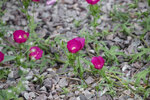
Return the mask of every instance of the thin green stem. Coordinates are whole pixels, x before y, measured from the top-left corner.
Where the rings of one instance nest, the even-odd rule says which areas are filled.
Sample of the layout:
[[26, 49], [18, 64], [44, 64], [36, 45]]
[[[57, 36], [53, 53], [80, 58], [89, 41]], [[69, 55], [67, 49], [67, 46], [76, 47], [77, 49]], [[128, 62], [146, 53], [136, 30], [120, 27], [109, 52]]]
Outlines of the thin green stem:
[[136, 91], [127, 85], [122, 81], [123, 80], [118, 77], [119, 76], [110, 75], [112, 74], [107, 74], [108, 76], [118, 79], [122, 85], [124, 85], [125, 88], [129, 89], [135, 93]]
[[62, 60], [49, 57], [45, 57], [48, 59], [53, 60], [60, 63], [64, 63], [65, 65], [66, 62]]
[[83, 74], [82, 70], [83, 72], [82, 67], [80, 64], [80, 55], [78, 54], [77, 60], [79, 61], [77, 61], [79, 70], [80, 77], [83, 81]]
[[149, 86], [150, 76], [150, 71], [148, 75], [147, 86]]

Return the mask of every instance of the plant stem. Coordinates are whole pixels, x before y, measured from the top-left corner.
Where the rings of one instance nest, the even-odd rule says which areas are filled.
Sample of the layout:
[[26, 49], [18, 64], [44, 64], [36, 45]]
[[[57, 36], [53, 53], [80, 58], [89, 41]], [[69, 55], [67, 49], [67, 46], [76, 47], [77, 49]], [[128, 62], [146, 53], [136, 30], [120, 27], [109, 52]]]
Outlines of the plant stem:
[[117, 76], [112, 75], [108, 74], [107, 75], [114, 78], [115, 78], [119, 80], [121, 84], [125, 86], [125, 88], [129, 89], [134, 92], [136, 92], [136, 91], [121, 81], [123, 80], [121, 79]]
[[61, 63], [65, 64], [66, 62], [62, 60], [49, 57], [45, 57], [47, 58], [55, 61]]
[[79, 71], [78, 71], [80, 75], [80, 77], [84, 82], [83, 75], [83, 70], [81, 65], [80, 64], [80, 55], [78, 53], [78, 59], [77, 57], [78, 62], [77, 60], [78, 65]]
[[147, 83], [146, 85], [149, 86], [150, 77], [150, 73], [149, 71]]

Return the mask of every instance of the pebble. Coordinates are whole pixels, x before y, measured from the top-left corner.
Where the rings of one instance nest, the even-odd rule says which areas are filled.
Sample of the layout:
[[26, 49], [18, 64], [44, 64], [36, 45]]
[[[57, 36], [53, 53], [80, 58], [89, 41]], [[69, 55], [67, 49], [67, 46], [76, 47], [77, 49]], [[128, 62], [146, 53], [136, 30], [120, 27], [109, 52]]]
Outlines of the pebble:
[[44, 94], [40, 95], [34, 100], [47, 100], [47, 96]]
[[30, 71], [26, 77], [27, 81], [28, 80], [32, 79], [34, 74], [33, 71]]
[[47, 88], [51, 89], [52, 87], [52, 80], [48, 78], [44, 80], [44, 86]]
[[14, 76], [14, 72], [12, 70], [8, 75], [9, 78], [13, 78]]
[[79, 91], [75, 91], [75, 95], [78, 95], [80, 92]]
[[87, 90], [86, 90], [82, 92], [84, 93], [84, 94], [87, 99], [90, 99], [93, 95], [94, 94], [90, 94], [92, 93]]
[[87, 96], [84, 96], [82, 93], [80, 96], [80, 100], [89, 100], [85, 97]]
[[[78, 34], [81, 29], [82, 31], [82, 27], [92, 34], [93, 27], [88, 26], [90, 22], [88, 21], [91, 19], [85, 20], [89, 17], [87, 9], [86, 7], [90, 5], [86, 2], [81, 2], [85, 0], [64, 0], [64, 5], [61, 0], [60, 1], [60, 3], [58, 0], [58, 5], [54, 6], [45, 6], [45, 4], [39, 3], [38, 5], [34, 5], [32, 2], [30, 6], [29, 7], [29, 15], [33, 15], [32, 11], [30, 10], [33, 10], [33, 6], [35, 6], [35, 11], [34, 15], [35, 23], [39, 23], [40, 21], [40, 24], [38, 24], [38, 29], [40, 26], [40, 29], [36, 30], [36, 33], [40, 33], [42, 37], [46, 35], [46, 34], [51, 35], [53, 35], [57, 33], [66, 34], [63, 36], [67, 38], [67, 39], [71, 39]], [[17, 10], [15, 10], [19, 7], [15, 4], [20, 4], [12, 0], [13, 1], [12, 3], [8, 2], [6, 4], [7, 8], [8, 8], [6, 13], [5, 14], [2, 18], [3, 22], [8, 22], [9, 25], [10, 23], [11, 28], [15, 30], [18, 29], [23, 29], [28, 30], [26, 18], [25, 19], [24, 14], [23, 14]], [[49, 93], [48, 99], [52, 100], [54, 99], [63, 100], [60, 98], [64, 98], [65, 95], [57, 95], [57, 92], [60, 91], [61, 87], [65, 87], [69, 84], [66, 78], [64, 78], [60, 79], [59, 76], [53, 76], [55, 77], [45, 79], [42, 87], [38, 85], [37, 87], [39, 87], [41, 91], [47, 91], [47, 88], [52, 88], [53, 85], [54, 89], [54, 90]], [[107, 0], [102, 2], [102, 7], [101, 9], [103, 14], [99, 20], [98, 21], [99, 25], [98, 25], [97, 29], [103, 30], [108, 29], [114, 29], [110, 23], [106, 22], [111, 20], [107, 15], [109, 12], [113, 10], [112, 8], [114, 4], [114, 0]], [[81, 90], [73, 92], [72, 94], [71, 90], [68, 94], [66, 94], [69, 98], [69, 100], [95, 100], [91, 97], [95, 94], [92, 94], [91, 89], [78, 88]], [[128, 36], [126, 42], [124, 43], [128, 46], [127, 49], [129, 53], [129, 54], [134, 53], [131, 51], [137, 51], [136, 49], [141, 43], [141, 42], [137, 40], [133, 40], [132, 37]], [[40, 94], [36, 97], [34, 92], [29, 92], [31, 93], [24, 92], [24, 96], [27, 100], [31, 97], [35, 100], [46, 100], [47, 98], [45, 94]], [[124, 37], [123, 39], [113, 34], [111, 34], [106, 36], [106, 40], [111, 40], [117, 42], [121, 42], [122, 44]], [[32, 69], [33, 73], [32, 72], [28, 74], [25, 78], [29, 80], [33, 78], [33, 74], [39, 74], [39, 69]], [[73, 28], [72, 20], [77, 19], [81, 21], [79, 28]], [[86, 84], [91, 84], [93, 88], [97, 85], [96, 84], [92, 84], [94, 80], [92, 77], [88, 77], [85, 81], [88, 83]], [[99, 100], [103, 100], [102, 97], [106, 100], [106, 96], [102, 96], [108, 90], [105, 88], [104, 90], [99, 92], [100, 97], [102, 95], [101, 99]], [[139, 2], [138, 4], [140, 8], [144, 8], [148, 5], [144, 3], [146, 2]], [[122, 66], [122, 70], [123, 72], [127, 70], [127, 69], [131, 67], [131, 66], [127, 64]], [[51, 68], [48, 68], [47, 71], [51, 76], [55, 74], [55, 70], [54, 72]], [[138, 24], [134, 24], [134, 28], [137, 30], [142, 30], [142, 27]], [[131, 98], [127, 98], [126, 96], [122, 96], [118, 99], [121, 100], [134, 100]], [[14, 78], [15, 74], [11, 71], [8, 76], [10, 78]], [[27, 83], [25, 86], [27, 90], [27, 91], [31, 91]], [[134, 34], [139, 35], [143, 32], [139, 31]], [[114, 42], [110, 42], [111, 46], [114, 45]], [[141, 9], [142, 12], [146, 11], [146, 9]], [[12, 82], [13, 84], [13, 81], [8, 80], [7, 83]], [[43, 73], [44, 77], [48, 73]], [[128, 77], [130, 71], [126, 74]], [[56, 27], [61, 26], [61, 28], [56, 29], [58, 28]], [[84, 95], [79, 93], [82, 92], [84, 93]], [[75, 97], [73, 96], [78, 95], [80, 96]], [[89, 52], [94, 52], [95, 54], [94, 50]], [[72, 76], [74, 75], [70, 74], [68, 75]], [[111, 98], [107, 100], [111, 100], [113, 100]], [[52, 92], [54, 95], [50, 94]], [[129, 0], [127, 1], [131, 1], [133, 0]], [[9, 53], [7, 54], [11, 54], [13, 53]], [[75, 8], [70, 8], [73, 7]], [[26, 27], [21, 27], [24, 26]], [[129, 43], [132, 42], [131, 44]], [[1, 51], [2, 47], [0, 50]]]
[[111, 35], [107, 35], [106, 38], [108, 40], [113, 40], [114, 34], [109, 34]]
[[36, 97], [34, 92], [30, 92], [29, 95], [30, 98], [35, 98]]
[[90, 75], [85, 81], [88, 85], [94, 82], [94, 80]]
[[48, 99], [53, 100], [53, 97], [51, 93], [50, 93], [48, 97]]
[[45, 91], [46, 92], [47, 91], [45, 86], [44, 86], [40, 88], [41, 91]]
[[[78, 100], [74, 97], [70, 97], [69, 100]], [[79, 98], [79, 100], [80, 100], [80, 99]]]
[[29, 98], [29, 93], [25, 92], [27, 93], [24, 93], [24, 96], [26, 100], [30, 99]]
[[126, 99], [129, 100], [134, 100], [136, 99], [130, 98]]
[[[100, 99], [97, 100], [113, 100], [111, 96], [109, 95], [104, 95], [98, 98]], [[119, 100], [120, 100], [120, 99], [119, 98]]]
[[122, 69], [123, 73], [126, 69], [130, 68], [130, 67], [127, 62], [126, 62], [122, 63], [121, 67], [122, 65]]
[[64, 87], [68, 85], [68, 83], [66, 79], [67, 78], [64, 78], [60, 79], [59, 83], [58, 83], [60, 87]]
[[65, 3], [72, 4], [74, 3], [74, 0], [64, 0]]

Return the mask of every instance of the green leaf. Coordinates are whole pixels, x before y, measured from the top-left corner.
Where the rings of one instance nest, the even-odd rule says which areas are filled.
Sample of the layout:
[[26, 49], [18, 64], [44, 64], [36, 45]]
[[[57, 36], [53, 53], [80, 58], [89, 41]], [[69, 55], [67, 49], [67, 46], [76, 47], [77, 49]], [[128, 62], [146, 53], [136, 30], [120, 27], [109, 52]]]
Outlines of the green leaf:
[[148, 98], [148, 97], [150, 94], [150, 88], [148, 89], [147, 90], [144, 94], [144, 100], [147, 98]]
[[146, 0], [148, 1], [148, 5], [150, 6], [150, 0]]
[[150, 71], [146, 69], [147, 70], [144, 70], [135, 75], [136, 79], [135, 83], [136, 85], [141, 83], [140, 82], [142, 79], [145, 80], [146, 80], [146, 77], [147, 75]]
[[5, 56], [3, 62], [11, 61], [12, 60], [16, 59], [16, 56]]

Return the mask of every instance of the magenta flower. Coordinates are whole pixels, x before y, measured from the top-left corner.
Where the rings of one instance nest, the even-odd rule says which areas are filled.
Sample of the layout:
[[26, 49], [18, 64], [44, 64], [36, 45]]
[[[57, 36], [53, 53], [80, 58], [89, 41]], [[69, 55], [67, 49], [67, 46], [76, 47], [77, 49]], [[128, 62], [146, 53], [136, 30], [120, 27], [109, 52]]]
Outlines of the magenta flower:
[[77, 52], [83, 48], [85, 43], [85, 39], [83, 38], [82, 38], [79, 37], [75, 38], [67, 42], [67, 45], [68, 51], [72, 53], [76, 53]]
[[101, 56], [97, 56], [99, 57], [92, 57], [92, 60], [91, 61], [96, 69], [102, 69], [105, 61], [104, 60]]
[[52, 5], [58, 0], [49, 0], [45, 3], [48, 5]]
[[88, 3], [92, 5], [97, 4], [97, 2], [101, 1], [99, 0], [86, 0]]
[[31, 0], [34, 2], [40, 2], [40, 0]]
[[13, 34], [13, 39], [16, 40], [14, 41], [18, 43], [22, 43], [26, 42], [29, 36], [29, 33], [26, 32], [22, 30], [16, 30]]
[[37, 60], [41, 58], [43, 54], [43, 49], [42, 51], [39, 47], [35, 46], [33, 47], [31, 47], [29, 51], [32, 52], [28, 55], [33, 59], [36, 59]]
[[0, 61], [1, 63], [4, 59], [4, 55], [0, 50]]

